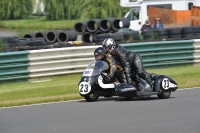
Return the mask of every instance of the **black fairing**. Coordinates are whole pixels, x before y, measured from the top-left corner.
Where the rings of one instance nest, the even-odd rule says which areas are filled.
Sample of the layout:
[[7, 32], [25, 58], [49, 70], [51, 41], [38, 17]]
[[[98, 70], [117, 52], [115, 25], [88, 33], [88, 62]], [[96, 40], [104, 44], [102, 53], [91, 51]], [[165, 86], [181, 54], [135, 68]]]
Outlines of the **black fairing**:
[[78, 85], [82, 82], [86, 82], [90, 84], [91, 88], [91, 92], [90, 90], [89, 94], [79, 94], [82, 96], [86, 95], [95, 94], [103, 95], [109, 93], [111, 93], [115, 90], [113, 89], [104, 89], [99, 86], [98, 82], [98, 78], [103, 71], [108, 70], [109, 67], [107, 63], [103, 61], [99, 60], [95, 60], [97, 61], [92, 61], [85, 69], [83, 73], [83, 75], [78, 84]]
[[137, 91], [135, 87], [131, 85], [122, 85], [124, 86], [120, 86], [117, 88], [116, 88], [115, 92], [116, 90], [116, 95], [124, 97], [131, 97], [136, 96], [136, 93]]
[[177, 83], [171, 78], [165, 75], [158, 75], [155, 80], [154, 83], [154, 85], [153, 90], [156, 91], [166, 90], [166, 88], [165, 90], [162, 86], [162, 83], [163, 79], [168, 78], [166, 79], [170, 79], [168, 80], [175, 85], [177, 86], [169, 87], [169, 89], [167, 89], [167, 90], [172, 91], [176, 91], [178, 87]]

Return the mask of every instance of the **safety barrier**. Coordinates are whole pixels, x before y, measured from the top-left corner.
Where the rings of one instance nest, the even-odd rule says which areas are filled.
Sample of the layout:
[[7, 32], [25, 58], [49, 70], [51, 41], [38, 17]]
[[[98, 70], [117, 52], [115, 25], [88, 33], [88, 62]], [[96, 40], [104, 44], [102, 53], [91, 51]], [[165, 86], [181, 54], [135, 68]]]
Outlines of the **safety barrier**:
[[[87, 46], [73, 47], [50, 49], [15, 52], [0, 53], [0, 82], [16, 81], [21, 80], [26, 81], [30, 80], [33, 81], [37, 81], [41, 80], [45, 78], [49, 78], [53, 76], [60, 75], [79, 73], [83, 72], [84, 68], [94, 59], [93, 53], [96, 48], [100, 46], [96, 45], [94, 46]], [[169, 41], [147, 42], [119, 44], [132, 51], [140, 53], [143, 59], [144, 65], [146, 68], [155, 67], [162, 67], [178, 65], [189, 64], [200, 64], [200, 39], [198, 40], [189, 40]]]

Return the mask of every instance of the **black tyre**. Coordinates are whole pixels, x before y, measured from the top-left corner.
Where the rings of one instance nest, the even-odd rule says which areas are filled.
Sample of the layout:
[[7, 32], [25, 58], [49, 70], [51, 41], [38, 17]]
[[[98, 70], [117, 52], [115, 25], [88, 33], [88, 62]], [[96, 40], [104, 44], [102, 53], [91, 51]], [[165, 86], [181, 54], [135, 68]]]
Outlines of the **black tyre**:
[[98, 42], [97, 39], [97, 35], [103, 34], [104, 32], [99, 30], [95, 32], [94, 35], [94, 41], [97, 42]]
[[82, 35], [82, 41], [85, 43], [90, 43], [94, 42], [94, 35], [92, 33], [86, 32]]
[[34, 32], [32, 33], [28, 33], [23, 35], [23, 38], [34, 38], [35, 37], [35, 33]]
[[105, 40], [107, 38], [109, 38], [109, 33], [103, 33], [105, 34], [100, 34], [96, 35], [96, 40], [97, 42], [101, 42]]
[[193, 32], [193, 35], [192, 33], [190, 34], [183, 34], [183, 38], [192, 39], [196, 38], [196, 36]]
[[116, 41], [122, 41], [124, 37], [123, 33], [109, 33], [109, 37]]
[[[78, 37], [76, 32], [73, 30], [66, 30], [65, 32], [67, 36], [68, 40], [66, 41], [76, 41]], [[84, 33], [85, 33], [85, 32], [84, 31]]]
[[144, 37], [145, 40], [152, 40], [152, 38], [150, 37]]
[[168, 30], [164, 29], [158, 29], [160, 30], [155, 30], [156, 34], [157, 32], [159, 36], [164, 36], [168, 35]]
[[97, 94], [89, 94], [91, 95], [87, 95], [83, 97], [87, 100], [85, 101], [92, 102], [97, 101], [99, 97], [99, 95]]
[[182, 33], [182, 28], [172, 28], [168, 29], [169, 36], [170, 35], [181, 35]]
[[199, 33], [200, 31], [198, 27], [194, 26], [191, 26], [187, 27], [183, 27], [182, 31], [184, 35], [185, 34], [196, 33]]
[[0, 36], [0, 39], [5, 43], [15, 43], [17, 40], [18, 39], [20, 38], [17, 36]]
[[162, 99], [166, 99], [170, 97], [171, 93], [171, 91], [163, 91], [165, 90], [161, 91], [161, 93], [156, 95], [158, 96], [158, 98]]
[[121, 19], [121, 23], [122, 25], [119, 24], [121, 28], [129, 28], [130, 26], [130, 20], [127, 18], [121, 18], [120, 21]]
[[28, 42], [28, 44], [26, 45], [31, 46], [44, 46], [45, 45], [43, 40], [35, 40], [37, 41], [32, 41]]
[[74, 25], [74, 30], [78, 35], [82, 35], [83, 34], [87, 31], [86, 26], [87, 22], [79, 22]]
[[155, 32], [152, 30], [148, 30], [146, 31], [142, 31], [142, 35], [145, 37], [149, 37]]
[[89, 20], [86, 24], [86, 27], [87, 31], [91, 32], [92, 33], [96, 32], [99, 28], [99, 25], [101, 24], [99, 24], [101, 20], [102, 19], [93, 19]]
[[110, 31], [112, 28], [112, 24], [115, 19], [116, 18], [108, 18], [106, 19], [102, 19], [99, 24], [99, 27], [101, 31], [106, 32]]
[[56, 39], [56, 35], [58, 31], [54, 30], [55, 31], [48, 31], [46, 35], [46, 41], [49, 42], [55, 42], [57, 38]]
[[29, 38], [21, 38], [23, 39], [19, 39], [15, 42], [15, 46], [29, 46], [27, 45], [31, 42]]
[[160, 36], [157, 38], [161, 39], [165, 39], [169, 38], [167, 34], [166, 36]]
[[166, 36], [159, 36], [159, 39], [167, 39], [168, 37], [168, 35], [164, 35]]
[[123, 32], [124, 38], [125, 41], [129, 40], [131, 36], [131, 32], [125, 32], [124, 34]]
[[133, 39], [138, 40], [139, 38], [139, 31], [131, 31], [132, 33], [131, 32]]
[[182, 38], [182, 35], [169, 35], [169, 38]]

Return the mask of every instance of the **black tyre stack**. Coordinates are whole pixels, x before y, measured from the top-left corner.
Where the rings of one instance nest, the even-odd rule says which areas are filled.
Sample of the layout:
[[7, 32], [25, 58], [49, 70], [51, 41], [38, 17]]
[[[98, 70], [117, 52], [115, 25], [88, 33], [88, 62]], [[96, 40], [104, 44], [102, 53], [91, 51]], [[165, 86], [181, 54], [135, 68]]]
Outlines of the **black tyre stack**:
[[179, 28], [169, 28], [168, 30], [169, 38], [172, 39], [177, 39], [182, 38], [182, 27], [177, 27]]
[[154, 34], [154, 30], [145, 30], [147, 31], [142, 31], [141, 33], [144, 37], [145, 40], [150, 40], [152, 35]]
[[195, 39], [200, 38], [200, 26], [190, 26], [188, 27], [183, 27], [182, 30], [182, 34], [183, 38], [190, 39]]
[[168, 30], [166, 29], [159, 29], [154, 31], [156, 32], [154, 33], [157, 33], [158, 37], [158, 39], [167, 39], [168, 37]]
[[74, 25], [74, 30], [78, 35], [82, 35], [82, 41], [85, 43], [101, 42], [105, 39], [109, 37], [114, 39], [115, 41], [119, 41], [123, 40], [123, 34], [121, 33], [117, 33], [118, 30], [122, 28], [125, 28], [130, 26], [130, 23], [128, 19], [124, 18], [106, 18], [104, 19], [92, 19], [86, 22], [79, 22]]
[[48, 31], [41, 31], [33, 33], [27, 33], [23, 35], [23, 38], [33, 38], [31, 39], [39, 38], [43, 38], [43, 41], [49, 44], [49, 43], [53, 44], [52, 43], [60, 42], [58, 43], [67, 43], [69, 41], [76, 41], [77, 39], [77, 34], [73, 31], [75, 30], [52, 30]]

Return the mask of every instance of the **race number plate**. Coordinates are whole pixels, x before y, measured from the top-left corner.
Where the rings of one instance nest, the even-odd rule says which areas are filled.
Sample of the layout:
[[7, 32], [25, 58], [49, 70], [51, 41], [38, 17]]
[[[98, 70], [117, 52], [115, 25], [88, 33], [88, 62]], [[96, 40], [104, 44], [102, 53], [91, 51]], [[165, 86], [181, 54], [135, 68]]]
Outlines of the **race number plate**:
[[91, 91], [91, 87], [89, 83], [85, 82], [81, 82], [79, 85], [79, 90], [80, 94], [87, 94]]
[[162, 85], [163, 89], [168, 90], [170, 88], [174, 88], [178, 86], [170, 82], [170, 80], [168, 78], [164, 78], [162, 81]]

